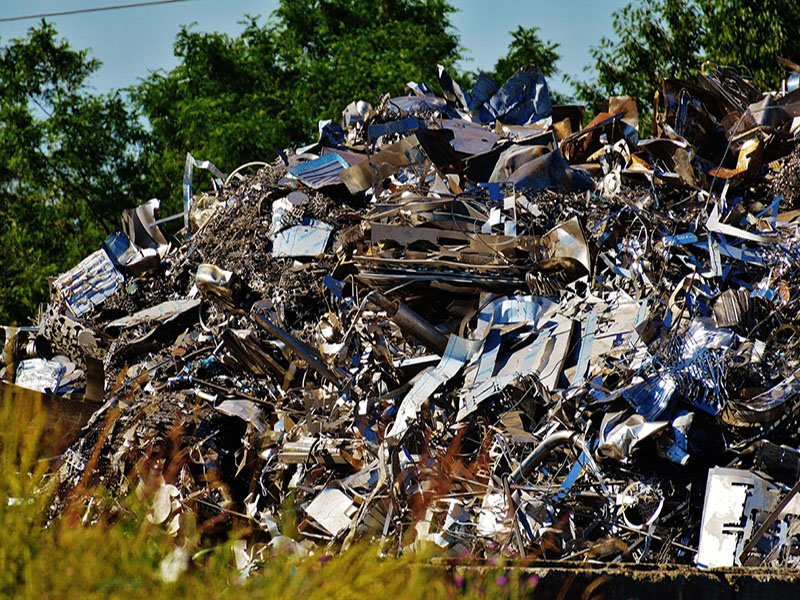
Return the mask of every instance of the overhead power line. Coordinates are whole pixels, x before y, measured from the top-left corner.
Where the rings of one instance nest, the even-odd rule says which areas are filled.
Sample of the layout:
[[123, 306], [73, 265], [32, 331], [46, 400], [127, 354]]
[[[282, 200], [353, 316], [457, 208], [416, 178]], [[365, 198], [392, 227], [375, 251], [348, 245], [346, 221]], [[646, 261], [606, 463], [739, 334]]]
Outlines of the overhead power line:
[[89, 8], [55, 12], [9, 17], [0, 17], [0, 22], [5, 22], [49, 17], [78, 14], [94, 12], [115, 10], [166, 4], [184, 2], [188, 0], [154, 0], [152, 1], [110, 6]]

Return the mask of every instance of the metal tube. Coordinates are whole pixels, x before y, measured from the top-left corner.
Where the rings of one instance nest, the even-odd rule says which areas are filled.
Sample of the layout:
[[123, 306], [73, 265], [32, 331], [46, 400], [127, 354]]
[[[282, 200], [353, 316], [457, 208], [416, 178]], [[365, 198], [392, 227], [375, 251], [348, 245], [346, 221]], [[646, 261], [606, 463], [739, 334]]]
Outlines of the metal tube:
[[335, 385], [339, 385], [342, 378], [346, 378], [348, 375], [339, 369], [335, 372], [328, 368], [316, 351], [279, 328], [275, 325], [265, 316], [256, 312], [252, 315], [256, 322], [295, 351], [307, 364], [325, 378]]
[[429, 350], [443, 357], [447, 343], [447, 337], [432, 325], [403, 303], [391, 300], [379, 292], [372, 291], [368, 297], [370, 302], [381, 309], [386, 311], [390, 319], [398, 325], [401, 330], [419, 341]]
[[581, 452], [585, 450], [585, 444], [582, 437], [579, 433], [569, 430], [564, 430], [552, 434], [548, 436], [540, 443], [536, 447], [511, 474], [510, 479], [512, 483], [517, 484], [524, 478], [550, 454], [557, 447], [567, 444], [573, 445], [577, 450]]

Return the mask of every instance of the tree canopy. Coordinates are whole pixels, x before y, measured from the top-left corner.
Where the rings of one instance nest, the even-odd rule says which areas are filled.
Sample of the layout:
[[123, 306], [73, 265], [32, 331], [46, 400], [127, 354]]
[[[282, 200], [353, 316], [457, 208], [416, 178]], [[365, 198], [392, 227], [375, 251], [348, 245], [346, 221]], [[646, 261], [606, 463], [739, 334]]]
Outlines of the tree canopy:
[[241, 35], [235, 38], [219, 33], [200, 33], [182, 27], [175, 43], [175, 53], [181, 62], [173, 71], [156, 73], [145, 79], [135, 91], [136, 104], [152, 127], [147, 156], [147, 171], [156, 196], [177, 203], [180, 190], [174, 184], [189, 151], [228, 170], [251, 160], [271, 160], [281, 148], [315, 139], [318, 120], [337, 117], [352, 99], [375, 101], [384, 91], [400, 95], [407, 80], [435, 80], [437, 63], [452, 66], [459, 56], [458, 38], [448, 19], [454, 9], [443, 0], [406, 0], [378, 2], [371, 0], [283, 0], [265, 25], [250, 17]]
[[18, 321], [32, 314], [47, 290], [47, 278], [72, 266], [85, 256], [88, 248], [96, 248], [118, 221], [120, 211], [134, 203], [146, 187], [138, 163], [143, 131], [120, 94], [93, 94], [88, 92], [87, 79], [100, 66], [98, 61], [58, 40], [52, 25], [44, 23], [39, 27], [31, 29], [26, 37], [0, 49], [0, 220], [0, 251], [2, 258], [0, 294], [0, 322]]
[[[183, 26], [174, 43], [177, 67], [152, 73], [127, 90], [104, 94], [92, 93], [86, 82], [100, 66], [99, 60], [59, 39], [53, 26], [44, 22], [0, 48], [0, 249], [3, 253], [0, 324], [29, 318], [47, 292], [47, 280], [83, 259], [119, 222], [119, 211], [154, 196], [163, 200], [165, 215], [178, 211], [185, 152], [210, 160], [225, 171], [252, 160], [272, 160], [277, 150], [315, 140], [318, 120], [337, 117], [354, 98], [376, 102], [382, 93], [402, 94], [407, 81], [436, 83], [436, 64], [444, 64], [457, 80], [470, 80], [474, 75], [457, 68], [465, 51], [451, 22], [454, 4], [445, 0], [283, 0], [267, 20], [247, 16], [241, 35], [201, 32]], [[748, 67], [757, 86], [776, 89], [783, 75], [775, 60], [778, 55], [800, 62], [800, 15], [788, 0], [765, 0], [757, 5], [743, 0], [635, 0], [612, 15], [615, 34], [591, 50], [592, 69], [586, 82], [570, 78], [577, 97], [595, 106], [608, 95], [631, 94], [637, 99], [644, 126], [661, 76], [693, 78], [707, 59], [728, 65]], [[536, 63], [547, 77], [558, 73], [559, 45], [541, 37], [538, 27], [521, 25], [512, 32], [508, 50], [487, 73], [500, 84], [524, 64]]]
[[587, 69], [592, 77], [586, 82], [573, 77], [572, 82], [580, 99], [594, 106], [610, 95], [629, 94], [635, 97], [646, 129], [661, 76], [694, 79], [706, 60], [742, 69], [743, 74], [752, 76], [755, 84], [763, 89], [777, 89], [784, 75], [776, 60], [777, 56], [800, 61], [800, 37], [796, 33], [800, 25], [800, 16], [794, 3], [784, 0], [766, 0], [756, 3], [745, 0], [635, 0], [612, 14], [615, 39], [604, 37], [590, 52], [593, 62]]
[[764, 89], [778, 89], [784, 74], [775, 61], [778, 56], [800, 63], [800, 15], [797, 3], [790, 0], [763, 0], [756, 2], [741, 0], [697, 0], [703, 23], [703, 34], [704, 58], [735, 67], [742, 67], [752, 75], [756, 85]]
[[559, 72], [556, 64], [560, 57], [558, 53], [559, 44], [543, 40], [539, 36], [540, 27], [532, 27], [526, 28], [520, 25], [516, 30], [509, 32], [512, 38], [506, 55], [498, 58], [492, 71], [488, 73], [497, 83], [502, 83], [512, 76], [524, 64], [535, 64], [539, 66], [546, 77], [551, 77]]

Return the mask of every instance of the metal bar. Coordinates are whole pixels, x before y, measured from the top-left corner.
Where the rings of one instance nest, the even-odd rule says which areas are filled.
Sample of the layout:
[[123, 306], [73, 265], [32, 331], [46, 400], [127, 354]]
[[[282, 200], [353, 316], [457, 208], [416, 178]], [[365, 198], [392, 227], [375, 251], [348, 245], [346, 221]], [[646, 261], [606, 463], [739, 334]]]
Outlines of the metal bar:
[[519, 526], [517, 514], [517, 508], [511, 494], [509, 479], [506, 475], [503, 479], [504, 492], [509, 507], [509, 511], [512, 516], [512, 526], [515, 540], [520, 557], [525, 557], [525, 551]]
[[770, 512], [766, 519], [758, 529], [748, 543], [746, 544], [739, 557], [740, 563], [744, 563], [744, 560], [764, 534], [768, 528], [772, 526], [778, 518], [782, 511], [800, 490], [800, 479], [795, 484]]
[[577, 450], [581, 452], [585, 451], [585, 445], [582, 437], [579, 433], [569, 430], [564, 430], [552, 434], [546, 437], [522, 462], [512, 473], [510, 477], [510, 481], [515, 484], [520, 482], [524, 478], [550, 454], [557, 447], [568, 444], [575, 446]]
[[402, 330], [422, 343], [431, 351], [443, 357], [448, 341], [447, 337], [403, 303], [391, 300], [377, 291], [372, 291], [368, 297], [369, 302], [386, 311], [390, 319], [398, 325]]
[[265, 316], [256, 312], [253, 315], [254, 321], [294, 350], [302, 359], [305, 362], [318, 373], [333, 384], [339, 387], [341, 379], [346, 378], [348, 375], [339, 369], [335, 372], [328, 368], [316, 351], [279, 328], [275, 325]]

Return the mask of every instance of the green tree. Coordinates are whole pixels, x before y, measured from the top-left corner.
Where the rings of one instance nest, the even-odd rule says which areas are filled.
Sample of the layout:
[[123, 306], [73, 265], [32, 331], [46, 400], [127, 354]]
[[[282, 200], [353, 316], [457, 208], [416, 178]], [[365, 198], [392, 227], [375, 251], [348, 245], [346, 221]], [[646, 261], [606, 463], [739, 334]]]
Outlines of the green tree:
[[342, 109], [352, 100], [359, 97], [373, 101], [386, 92], [401, 94], [405, 83], [410, 80], [435, 81], [437, 64], [452, 65], [459, 57], [458, 38], [449, 21], [449, 16], [455, 9], [445, 0], [283, 0], [274, 14], [275, 30], [283, 41], [284, 57], [295, 66], [297, 90], [300, 102], [307, 110], [313, 127], [319, 119], [338, 117]]
[[643, 129], [647, 129], [655, 92], [659, 87], [661, 77], [691, 78], [695, 76], [702, 62], [700, 53], [703, 39], [702, 14], [692, 0], [637, 0], [612, 13], [613, 27], [617, 39], [601, 38], [600, 44], [589, 51], [593, 60], [594, 78], [588, 81], [580, 81], [573, 77], [569, 78], [576, 90], [577, 96], [596, 110], [602, 100], [610, 96], [628, 94], [636, 99], [640, 117], [644, 116]]
[[222, 169], [231, 170], [240, 164], [255, 160], [273, 160], [276, 150], [294, 140], [304, 139], [305, 133], [303, 116], [293, 112], [296, 91], [292, 89], [292, 66], [281, 61], [277, 37], [272, 29], [259, 27], [255, 20], [251, 18], [242, 34], [235, 38], [219, 33], [197, 33], [184, 26], [178, 34], [173, 48], [180, 63], [169, 72], [156, 72], [140, 83], [133, 91], [134, 101], [146, 118], [150, 128], [144, 155], [151, 194], [171, 203], [164, 207], [164, 211], [173, 212], [178, 210], [185, 153], [190, 152], [198, 158], [211, 160]]
[[273, 160], [276, 150], [316, 139], [318, 120], [331, 118], [338, 122], [342, 109], [353, 99], [377, 100], [384, 91], [402, 95], [405, 82], [412, 80], [434, 81], [437, 63], [452, 65], [458, 57], [458, 39], [448, 20], [454, 9], [444, 0], [283, 0], [266, 25], [251, 17], [238, 38], [216, 33], [199, 33], [183, 27], [174, 46], [180, 64], [169, 72], [156, 72], [143, 81], [136, 92], [136, 101], [152, 128], [146, 157], [154, 195], [170, 202], [170, 209], [177, 211], [184, 155], [187, 151], [199, 158], [211, 160], [222, 170], [231, 170], [242, 163], [254, 160]]
[[53, 26], [44, 22], [30, 29], [26, 38], [12, 40], [0, 50], [0, 221], [3, 225], [0, 229], [0, 323], [22, 321], [33, 314], [38, 303], [46, 298], [47, 278], [71, 267], [102, 242], [109, 230], [118, 225], [120, 209], [136, 204], [143, 181], [137, 166], [141, 129], [120, 94], [98, 95], [87, 92], [87, 80], [101, 64], [83, 51], [74, 51], [66, 41], [58, 40]]
[[512, 39], [509, 45], [507, 54], [497, 60], [493, 70], [487, 73], [500, 85], [513, 75], [522, 66], [528, 64], [534, 64], [540, 67], [545, 77], [549, 78], [558, 73], [556, 62], [561, 58], [557, 51], [560, 44], [542, 40], [539, 36], [540, 27], [532, 27], [526, 28], [520, 25], [515, 31], [510, 32]]
[[649, 128], [654, 94], [659, 88], [661, 76], [695, 79], [704, 61], [710, 60], [726, 66], [743, 67], [743, 74], [752, 74], [755, 84], [763, 89], [777, 89], [783, 74], [776, 61], [777, 56], [800, 61], [800, 16], [795, 3], [788, 0], [766, 0], [756, 3], [746, 0], [635, 0], [612, 14], [615, 39], [602, 38], [600, 44], [590, 51], [594, 63], [588, 69], [593, 76], [587, 81], [581, 81], [574, 77], [570, 79], [579, 97], [595, 107], [609, 95], [630, 94], [636, 98], [644, 131]]
[[698, 0], [703, 16], [705, 58], [725, 65], [746, 67], [745, 73], [750, 72], [757, 86], [764, 90], [777, 90], [785, 74], [775, 61], [778, 56], [800, 63], [800, 14], [797, 3], [792, 0], [763, 0], [756, 2], [741, 0]]
[[[484, 72], [499, 85], [503, 85], [519, 68], [528, 64], [534, 64], [540, 67], [549, 84], [553, 76], [558, 75], [559, 69], [555, 66], [561, 57], [558, 53], [559, 44], [543, 40], [539, 35], [540, 28], [535, 26], [526, 28], [520, 25], [516, 30], [509, 32], [511, 39], [506, 54], [498, 58], [493, 68]], [[460, 71], [450, 68], [449, 73], [459, 84], [465, 90], [471, 89], [477, 80], [478, 71]], [[554, 104], [565, 104], [569, 99], [549, 89], [550, 96]]]

